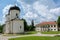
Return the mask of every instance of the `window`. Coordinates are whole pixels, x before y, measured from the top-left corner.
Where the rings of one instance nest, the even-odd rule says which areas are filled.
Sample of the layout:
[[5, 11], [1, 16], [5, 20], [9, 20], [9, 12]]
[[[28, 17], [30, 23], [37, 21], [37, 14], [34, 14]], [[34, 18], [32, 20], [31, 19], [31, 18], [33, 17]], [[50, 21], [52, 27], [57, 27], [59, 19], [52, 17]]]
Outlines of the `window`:
[[21, 30], [21, 25], [20, 28]]
[[16, 15], [17, 17], [17, 12]]
[[53, 26], [56, 27], [56, 25]]
[[18, 14], [16, 12], [16, 16], [18, 19]]
[[54, 30], [56, 30], [55, 28]]

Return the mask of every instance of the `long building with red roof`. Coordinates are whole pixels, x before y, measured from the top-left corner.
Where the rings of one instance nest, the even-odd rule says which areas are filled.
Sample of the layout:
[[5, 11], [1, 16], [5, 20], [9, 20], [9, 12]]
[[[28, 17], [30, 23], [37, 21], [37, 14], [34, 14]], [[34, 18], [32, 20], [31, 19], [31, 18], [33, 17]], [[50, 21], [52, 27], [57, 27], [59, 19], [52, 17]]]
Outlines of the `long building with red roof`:
[[35, 30], [38, 31], [58, 31], [58, 29], [57, 22], [53, 21], [48, 21], [50, 22], [42, 22], [36, 25], [36, 26]]

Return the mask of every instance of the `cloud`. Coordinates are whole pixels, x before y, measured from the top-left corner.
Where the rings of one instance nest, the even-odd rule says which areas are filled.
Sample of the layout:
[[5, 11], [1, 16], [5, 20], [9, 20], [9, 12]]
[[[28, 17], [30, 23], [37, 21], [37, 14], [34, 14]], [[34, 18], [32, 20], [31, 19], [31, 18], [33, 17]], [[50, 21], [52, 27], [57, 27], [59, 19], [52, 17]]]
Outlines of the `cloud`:
[[[24, 14], [23, 17], [23, 18], [27, 20], [30, 25], [30, 23], [29, 22], [33, 19], [35, 23], [35, 24], [45, 21], [56, 21], [58, 16], [59, 16], [59, 12], [60, 8], [56, 8], [56, 5], [53, 0], [39, 0], [35, 1], [32, 3], [31, 4], [27, 3], [26, 2], [26, 1], [21, 0], [17, 0], [20, 4], [21, 2], [22, 7], [24, 11], [25, 16]], [[30, 1], [29, 0], [29, 2], [30, 2]]]
[[44, 16], [43, 17], [47, 15], [48, 11], [48, 8], [47, 10], [48, 6], [43, 5], [39, 3], [39, 1], [38, 1], [33, 4], [33, 8], [36, 12], [37, 10], [38, 15]]
[[60, 7], [56, 8], [50, 9], [50, 12], [54, 14], [59, 15], [60, 13]]
[[29, 18], [37, 18], [37, 14], [33, 14], [32, 12], [27, 12], [24, 17]]
[[55, 16], [53, 17], [55, 21], [56, 20], [58, 19], [58, 16], [60, 16], [60, 7], [55, 8], [51, 9], [50, 8], [50, 13]]
[[3, 9], [3, 14], [8, 14], [9, 8], [14, 5], [9, 4], [11, 5], [6, 5]]
[[[60, 7], [56, 7], [56, 5], [53, 0], [32, 0], [34, 1], [30, 0], [31, 1], [25, 0], [27, 1], [21, 0], [17, 0], [18, 3], [22, 5], [18, 5], [21, 6], [23, 9], [24, 15], [20, 15], [23, 16], [21, 17], [27, 20], [28, 24], [31, 24], [31, 20], [33, 19], [35, 23], [35, 24], [45, 21], [53, 21], [57, 20], [57, 18], [59, 15], [60, 11]], [[5, 21], [6, 18], [5, 17], [6, 14], [8, 14], [8, 11], [11, 6], [14, 6], [11, 4], [7, 5], [6, 5], [2, 11], [3, 13], [3, 18], [1, 22], [3, 21]], [[3, 22], [3, 23], [4, 23], [5, 22]]]
[[3, 14], [2, 21], [0, 21], [4, 23], [1, 24], [4, 24], [6, 20], [5, 15], [8, 14], [9, 8], [14, 5], [8, 4], [10, 5], [6, 5], [2, 10]]

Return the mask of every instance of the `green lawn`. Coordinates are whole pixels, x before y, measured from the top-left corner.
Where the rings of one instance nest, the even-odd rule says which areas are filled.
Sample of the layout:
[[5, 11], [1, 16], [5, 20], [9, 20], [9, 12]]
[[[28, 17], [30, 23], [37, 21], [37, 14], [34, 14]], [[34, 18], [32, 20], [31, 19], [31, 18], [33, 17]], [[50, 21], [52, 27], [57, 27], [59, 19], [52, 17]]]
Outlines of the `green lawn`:
[[34, 31], [28, 31], [28, 32], [20, 34], [7, 34], [2, 36], [16, 36], [25, 35], [36, 34], [38, 32]]
[[26, 32], [26, 34], [36, 34], [38, 32], [34, 31], [30, 31]]
[[60, 34], [60, 31], [50, 31], [48, 32], [40, 32], [43, 34]]
[[8, 39], [11, 40], [60, 40], [60, 37], [53, 37], [41, 36], [30, 36], [28, 37], [22, 37], [18, 38]]

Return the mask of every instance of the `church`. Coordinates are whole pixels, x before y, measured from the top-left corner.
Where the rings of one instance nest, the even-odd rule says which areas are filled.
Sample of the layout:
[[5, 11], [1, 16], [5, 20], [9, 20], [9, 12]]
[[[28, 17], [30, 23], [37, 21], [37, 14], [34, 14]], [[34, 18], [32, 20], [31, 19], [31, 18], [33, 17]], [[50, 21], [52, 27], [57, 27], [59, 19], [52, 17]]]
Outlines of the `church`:
[[23, 20], [19, 18], [19, 15], [21, 11], [19, 7], [15, 5], [15, 6], [10, 7], [10, 8], [7, 15], [6, 16], [6, 20], [5, 25], [3, 29], [3, 33], [6, 34], [13, 33], [14, 34], [19, 33], [23, 33], [24, 31], [24, 21]]

